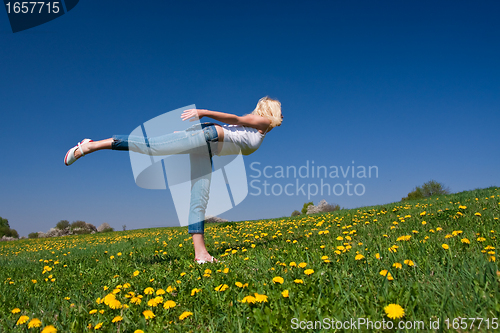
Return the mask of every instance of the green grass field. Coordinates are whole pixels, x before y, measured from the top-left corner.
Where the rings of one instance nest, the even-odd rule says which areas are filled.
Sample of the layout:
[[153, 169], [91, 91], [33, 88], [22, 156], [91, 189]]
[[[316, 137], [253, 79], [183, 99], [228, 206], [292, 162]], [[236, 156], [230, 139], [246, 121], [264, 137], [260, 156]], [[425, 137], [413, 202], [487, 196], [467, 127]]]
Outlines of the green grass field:
[[[402, 322], [408, 328], [418, 321], [424, 322], [426, 331], [430, 330], [429, 322], [439, 322], [439, 328], [461, 331], [493, 331], [500, 315], [500, 274], [497, 259], [500, 207], [500, 191], [496, 187], [418, 200], [298, 217], [208, 225], [206, 229], [207, 248], [223, 263], [195, 265], [190, 235], [185, 228], [161, 228], [44, 239], [34, 239], [0, 243], [0, 332], [87, 332], [176, 332], [285, 332], [301, 326], [307, 331], [329, 331], [326, 322], [335, 325], [335, 321], [370, 320], [373, 326], [356, 326], [357, 330], [382, 331], [391, 323], [394, 332]], [[376, 328], [382, 320], [385, 326]]]

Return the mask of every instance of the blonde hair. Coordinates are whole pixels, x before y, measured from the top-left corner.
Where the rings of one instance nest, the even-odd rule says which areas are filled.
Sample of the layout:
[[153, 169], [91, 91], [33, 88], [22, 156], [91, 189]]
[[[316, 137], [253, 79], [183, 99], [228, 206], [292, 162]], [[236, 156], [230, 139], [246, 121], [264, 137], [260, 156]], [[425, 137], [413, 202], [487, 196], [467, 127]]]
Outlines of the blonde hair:
[[251, 114], [258, 115], [267, 118], [270, 122], [270, 127], [273, 128], [281, 125], [282, 121], [281, 114], [281, 103], [278, 101], [267, 96], [262, 98], [261, 98], [257, 104], [256, 108], [254, 110]]

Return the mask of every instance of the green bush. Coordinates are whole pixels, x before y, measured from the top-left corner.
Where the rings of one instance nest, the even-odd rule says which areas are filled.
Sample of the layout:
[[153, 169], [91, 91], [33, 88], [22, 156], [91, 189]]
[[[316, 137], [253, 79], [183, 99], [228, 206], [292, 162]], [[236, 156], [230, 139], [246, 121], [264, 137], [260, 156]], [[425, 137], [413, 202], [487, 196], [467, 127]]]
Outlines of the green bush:
[[106, 228], [101, 231], [102, 233], [109, 232], [113, 232], [114, 230], [114, 228], [110, 227], [108, 228]]
[[29, 233], [28, 238], [30, 239], [34, 239], [39, 237], [39, 234], [36, 232], [31, 232], [33, 233]]
[[313, 202], [307, 202], [309, 203], [305, 203], [303, 206], [303, 207], [301, 211], [302, 214], [306, 214], [307, 212], [307, 207], [311, 205], [314, 205]]
[[415, 200], [424, 198], [424, 196], [420, 187], [416, 187], [413, 191], [408, 193], [407, 197], [403, 197], [402, 200]]
[[86, 222], [82, 221], [76, 221], [72, 223], [71, 222], [71, 226], [70, 224], [72, 230], [79, 228], [86, 228]]
[[63, 230], [70, 226], [70, 222], [67, 220], [63, 220], [59, 221], [56, 225], [56, 228], [60, 230]]
[[10, 228], [8, 221], [8, 220], [1, 217], [0, 218], [0, 227], [6, 227]]
[[438, 182], [434, 180], [432, 180], [423, 184], [421, 187], [417, 186], [412, 192], [408, 193], [407, 197], [402, 198], [402, 200], [416, 200], [435, 195], [450, 194], [449, 188], [445, 188], [444, 184]]
[[291, 215], [291, 217], [302, 215], [300, 214], [302, 213], [297, 210], [294, 210]]
[[9, 237], [19, 238], [19, 235], [17, 231], [8, 227], [4, 226], [0, 227], [0, 238], [4, 236]]
[[19, 238], [19, 236], [18, 232], [14, 229], [10, 229], [11, 235], [10, 237]]
[[444, 184], [438, 182], [434, 180], [432, 180], [428, 182], [423, 184], [421, 190], [424, 196], [425, 197], [429, 197], [435, 195], [439, 195], [448, 194], [450, 193], [449, 188], [445, 188]]

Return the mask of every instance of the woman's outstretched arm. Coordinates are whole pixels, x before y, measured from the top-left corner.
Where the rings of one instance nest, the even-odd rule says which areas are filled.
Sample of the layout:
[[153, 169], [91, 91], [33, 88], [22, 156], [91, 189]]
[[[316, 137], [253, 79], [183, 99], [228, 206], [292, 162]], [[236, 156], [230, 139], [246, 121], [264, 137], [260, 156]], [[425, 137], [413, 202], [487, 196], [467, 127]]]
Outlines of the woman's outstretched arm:
[[266, 130], [270, 123], [269, 119], [256, 115], [249, 114], [243, 116], [239, 116], [232, 114], [220, 112], [201, 109], [191, 109], [189, 110], [185, 110], [181, 116], [182, 119], [185, 120], [190, 119], [191, 122], [197, 119], [201, 119], [203, 117], [208, 117], [221, 122], [232, 125], [237, 125], [246, 126], [258, 129]]

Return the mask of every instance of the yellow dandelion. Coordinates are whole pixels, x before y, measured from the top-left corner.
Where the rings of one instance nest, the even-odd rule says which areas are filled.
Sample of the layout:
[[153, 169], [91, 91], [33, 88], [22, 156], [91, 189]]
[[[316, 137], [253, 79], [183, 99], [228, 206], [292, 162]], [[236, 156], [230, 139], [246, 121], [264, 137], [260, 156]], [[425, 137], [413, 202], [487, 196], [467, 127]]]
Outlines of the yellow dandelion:
[[357, 254], [355, 257], [355, 260], [361, 260], [365, 258], [365, 256], [361, 254]]
[[390, 304], [383, 308], [389, 318], [392, 319], [398, 319], [403, 317], [404, 315], [404, 310], [400, 305], [396, 304]]
[[97, 313], [97, 309], [92, 309], [94, 310], [90, 310], [89, 313], [89, 314], [93, 314]]
[[53, 325], [49, 325], [47, 326], [43, 329], [41, 333], [56, 333], [57, 331], [57, 330]]
[[246, 296], [239, 302], [246, 303], [252, 303], [252, 304], [256, 302], [256, 301], [255, 297], [254, 297], [250, 295], [251, 296]]
[[41, 325], [41, 321], [37, 318], [33, 318], [28, 324], [28, 328], [33, 328], [40, 327]]
[[281, 293], [284, 298], [288, 298], [289, 296], [289, 291], [287, 290], [283, 290], [285, 291], [281, 291], [283, 292]]
[[379, 253], [376, 253], [375, 255], [376, 259], [379, 259], [379, 261], [381, 257]]
[[176, 305], [175, 301], [171, 300], [165, 302], [163, 307], [165, 308], [163, 309], [167, 309], [174, 308]]
[[135, 333], [144, 333], [144, 331], [139, 329], [138, 329], [133, 332]]
[[391, 274], [391, 273], [386, 270], [381, 270], [379, 274], [386, 277], [389, 281], [392, 281], [393, 279], [392, 275]]
[[473, 215], [481, 217], [481, 213], [477, 212]]
[[179, 321], [180, 319], [181, 321], [187, 318], [188, 317], [193, 315], [193, 313], [188, 311], [183, 312], [179, 317]]
[[449, 249], [449, 245], [445, 244], [442, 244], [442, 248], [446, 250]]
[[110, 301], [108, 305], [111, 309], [121, 309], [122, 307], [122, 305], [120, 301], [115, 299], [114, 299]]
[[156, 307], [159, 303], [158, 301], [155, 297], [154, 299], [150, 299], [147, 304], [149, 305], [147, 306]]
[[411, 260], [407, 260], [409, 259], [405, 260], [404, 259], [404, 264], [408, 265], [409, 266], [414, 266], [414, 262]]
[[297, 284], [303, 284], [304, 283], [302, 279], [296, 279], [293, 281]]
[[256, 301], [260, 303], [264, 302], [268, 302], [268, 296], [265, 296], [267, 295], [255, 293], [255, 297]]
[[192, 288], [191, 295], [192, 296], [194, 296], [196, 293], [201, 292], [201, 289], [195, 288], [193, 290]]
[[216, 291], [222, 292], [228, 289], [230, 287], [226, 284], [222, 284], [218, 286], [215, 288], [215, 292]]
[[272, 280], [275, 284], [277, 283], [282, 284], [284, 281], [285, 280], [281, 277], [277, 276], [272, 279]]
[[16, 314], [20, 312], [20, 309], [18, 308], [14, 308], [11, 312], [12, 314]]
[[29, 319], [29, 317], [24, 315], [20, 316], [20, 317], [17, 322], [16, 325], [21, 325], [26, 323]]
[[152, 287], [148, 287], [144, 290], [144, 294], [152, 294], [154, 293], [154, 289]]
[[144, 315], [145, 319], [151, 319], [155, 317], [154, 313], [150, 310], [144, 310], [142, 314]]
[[124, 319], [120, 316], [117, 316], [112, 319], [112, 323], [118, 322], [123, 320]]
[[314, 270], [312, 269], [308, 269], [303, 272], [307, 275], [310, 275], [314, 273]]
[[141, 273], [137, 270], [133, 272], [133, 275], [134, 277], [140, 274]]
[[402, 269], [402, 264], [397, 262], [393, 264], [392, 267], [394, 267], [398, 269]]
[[100, 329], [103, 325], [103, 322], [101, 322], [97, 324], [94, 329], [96, 330]]
[[465, 244], [470, 244], [470, 240], [466, 239], [468, 238], [465, 238], [461, 239], [461, 242]]
[[290, 262], [289, 266], [291, 267], [295, 267], [298, 265], [294, 262]]

